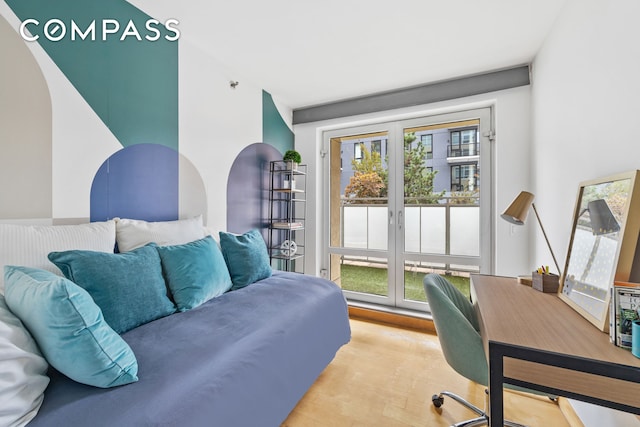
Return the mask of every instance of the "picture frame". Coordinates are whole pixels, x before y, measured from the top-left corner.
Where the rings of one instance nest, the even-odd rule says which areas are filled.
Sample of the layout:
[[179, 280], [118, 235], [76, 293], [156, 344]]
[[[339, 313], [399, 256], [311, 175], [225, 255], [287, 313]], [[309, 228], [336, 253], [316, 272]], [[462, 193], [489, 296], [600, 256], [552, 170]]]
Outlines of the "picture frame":
[[640, 171], [636, 170], [607, 177], [581, 182], [579, 186], [574, 213], [571, 236], [563, 273], [560, 280], [559, 297], [603, 332], [609, 332], [609, 310], [611, 291], [615, 281], [633, 281], [632, 274], [640, 230]]

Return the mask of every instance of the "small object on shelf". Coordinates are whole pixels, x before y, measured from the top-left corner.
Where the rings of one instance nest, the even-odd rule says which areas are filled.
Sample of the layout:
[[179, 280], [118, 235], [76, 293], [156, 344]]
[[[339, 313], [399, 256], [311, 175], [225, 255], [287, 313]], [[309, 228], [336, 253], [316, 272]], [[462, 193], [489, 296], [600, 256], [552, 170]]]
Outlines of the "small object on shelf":
[[290, 193], [300, 193], [300, 194], [304, 193], [304, 190], [293, 188], [294, 189], [288, 188], [274, 188], [273, 192], [274, 190], [275, 192]]
[[280, 246], [280, 250], [283, 255], [289, 257], [294, 256], [297, 251], [297, 245], [295, 241], [289, 240], [284, 240]]
[[[557, 293], [559, 285], [559, 276], [554, 274], [539, 273], [540, 269], [532, 273], [532, 288], [539, 291], [546, 293]], [[546, 269], [542, 269], [542, 271], [546, 271]]]
[[282, 188], [279, 190], [288, 190], [295, 191], [295, 186], [296, 188], [293, 170], [289, 173], [283, 174], [282, 184]]
[[283, 161], [287, 163], [288, 165], [288, 169], [294, 171], [298, 170], [298, 164], [302, 163], [301, 162], [301, 156], [297, 151], [293, 150], [289, 150], [287, 151], [286, 151], [283, 157]]
[[290, 222], [292, 223], [286, 222], [275, 222], [273, 223], [272, 224], [272, 228], [281, 229], [298, 229], [303, 227], [303, 226], [302, 222]]

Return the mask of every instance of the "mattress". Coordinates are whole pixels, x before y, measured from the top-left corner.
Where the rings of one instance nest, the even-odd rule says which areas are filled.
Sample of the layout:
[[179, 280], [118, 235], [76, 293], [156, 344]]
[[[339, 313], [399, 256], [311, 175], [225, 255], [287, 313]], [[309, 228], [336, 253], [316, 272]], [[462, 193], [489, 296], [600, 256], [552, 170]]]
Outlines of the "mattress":
[[351, 339], [346, 303], [339, 287], [323, 279], [299, 274], [274, 271], [273, 276], [242, 289], [229, 292], [187, 312], [177, 313], [141, 326], [122, 335], [134, 351], [139, 365], [139, 382], [110, 389], [101, 389], [79, 384], [56, 372], [51, 372], [51, 381], [39, 413], [29, 426], [239, 426], [255, 427], [280, 425], [339, 349]]

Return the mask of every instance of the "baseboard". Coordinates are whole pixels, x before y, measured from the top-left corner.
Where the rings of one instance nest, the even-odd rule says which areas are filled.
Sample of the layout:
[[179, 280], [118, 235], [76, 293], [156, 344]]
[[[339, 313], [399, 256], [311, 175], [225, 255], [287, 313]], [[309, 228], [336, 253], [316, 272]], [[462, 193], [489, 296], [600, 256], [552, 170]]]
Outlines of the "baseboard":
[[428, 319], [393, 313], [365, 308], [359, 307], [349, 306], [349, 315], [351, 318], [379, 323], [400, 327], [407, 329], [411, 329], [435, 334], [435, 327], [432, 320]]

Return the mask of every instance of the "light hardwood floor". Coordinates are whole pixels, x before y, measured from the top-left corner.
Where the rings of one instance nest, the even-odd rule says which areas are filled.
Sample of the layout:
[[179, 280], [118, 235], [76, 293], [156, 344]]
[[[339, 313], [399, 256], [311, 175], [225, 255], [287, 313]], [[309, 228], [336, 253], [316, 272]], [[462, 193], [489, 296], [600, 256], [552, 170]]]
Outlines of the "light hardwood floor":
[[[445, 403], [440, 410], [436, 410], [431, 403], [431, 396], [442, 390], [453, 391], [480, 407], [484, 408], [484, 387], [469, 381], [452, 370], [444, 359], [436, 335], [352, 319], [352, 341], [340, 350], [333, 361], [325, 370], [284, 422], [281, 427], [383, 427], [425, 426], [442, 427], [476, 416], [472, 412], [450, 399], [445, 398]], [[505, 415], [508, 419], [535, 427], [565, 427], [569, 426], [556, 404], [543, 397], [531, 397], [507, 391], [505, 395]]]

